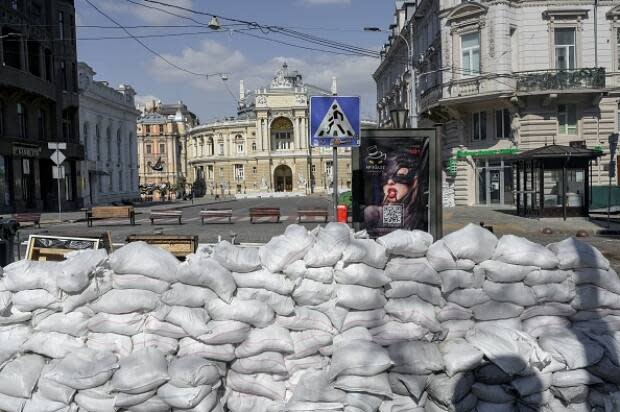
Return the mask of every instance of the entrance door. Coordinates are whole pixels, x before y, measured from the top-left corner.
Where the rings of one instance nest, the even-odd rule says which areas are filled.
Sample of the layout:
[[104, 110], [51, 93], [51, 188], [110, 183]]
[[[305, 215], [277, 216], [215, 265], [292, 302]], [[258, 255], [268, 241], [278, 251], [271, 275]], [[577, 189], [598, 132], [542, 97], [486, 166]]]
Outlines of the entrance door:
[[274, 172], [274, 187], [276, 192], [292, 192], [292, 171], [289, 167], [285, 165], [281, 165], [276, 168]]
[[502, 191], [501, 184], [502, 176], [501, 169], [489, 169], [489, 194], [490, 194], [489, 198], [491, 204], [499, 204], [503, 203], [501, 197], [502, 199]]
[[506, 162], [502, 159], [481, 159], [476, 161], [477, 189], [477, 204], [482, 205], [510, 205], [514, 204], [513, 196], [512, 192], [513, 188], [512, 167], [510, 163]]

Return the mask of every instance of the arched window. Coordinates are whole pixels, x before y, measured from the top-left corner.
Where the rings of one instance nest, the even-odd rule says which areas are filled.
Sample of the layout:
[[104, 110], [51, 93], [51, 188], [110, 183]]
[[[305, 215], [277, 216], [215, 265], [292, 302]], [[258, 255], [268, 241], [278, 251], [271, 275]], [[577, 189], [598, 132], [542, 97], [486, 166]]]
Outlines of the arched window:
[[209, 137], [207, 140], [207, 155], [209, 156], [213, 156], [214, 154], [214, 142], [212, 137]]
[[255, 142], [253, 142], [251, 146], [252, 150], [252, 151], [256, 151], [257, 150], [257, 146]]
[[289, 150], [294, 149], [293, 140], [293, 125], [290, 119], [283, 117], [278, 117], [272, 122], [271, 129], [271, 136], [272, 150], [276, 151], [281, 150]]
[[242, 154], [246, 151], [244, 150], [245, 148], [244, 143], [243, 136], [238, 134], [238, 135], [235, 136], [236, 154]]

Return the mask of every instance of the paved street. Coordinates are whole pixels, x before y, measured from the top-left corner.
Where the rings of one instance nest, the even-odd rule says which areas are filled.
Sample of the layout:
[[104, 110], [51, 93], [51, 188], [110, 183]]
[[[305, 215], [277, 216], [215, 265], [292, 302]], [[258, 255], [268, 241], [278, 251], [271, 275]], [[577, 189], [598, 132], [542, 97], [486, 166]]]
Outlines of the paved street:
[[[42, 223], [42, 229], [27, 227], [20, 230], [20, 237], [23, 241], [29, 234], [62, 232], [77, 235], [107, 231], [111, 231], [113, 243], [124, 243], [129, 234], [198, 234], [200, 243], [214, 243], [220, 238], [230, 240], [233, 233], [237, 236], [238, 241], [244, 243], [264, 243], [272, 237], [282, 233], [288, 224], [297, 223], [297, 208], [326, 207], [330, 210], [331, 200], [326, 196], [310, 196], [309, 197], [269, 198], [216, 201], [212, 199], [199, 199], [194, 206], [189, 202], [182, 202], [139, 208], [135, 226], [130, 226], [126, 220], [107, 220], [95, 222], [93, 228], [87, 228], [85, 221], [65, 222], [61, 224], [51, 222], [55, 215], [51, 214], [45, 216], [51, 223]], [[569, 236], [574, 236], [578, 230], [584, 230], [591, 235], [586, 240], [602, 250], [620, 270], [620, 237], [605, 237], [596, 235], [596, 231], [607, 227], [604, 222], [594, 223], [585, 219], [570, 219], [565, 222], [559, 219], [526, 219], [515, 216], [511, 211], [480, 207], [459, 207], [444, 210], [444, 232], [449, 233], [462, 227], [470, 222], [478, 223], [482, 221], [487, 225], [493, 226], [494, 232], [499, 235], [510, 233], [526, 237], [531, 240], [545, 244], [561, 240]], [[252, 224], [249, 220], [249, 207], [280, 207], [282, 215], [280, 224], [268, 222]], [[212, 221], [204, 225], [200, 223], [199, 210], [209, 207], [231, 208], [233, 212], [233, 224]], [[159, 220], [152, 226], [147, 216], [150, 209], [172, 209], [183, 210], [183, 225], [178, 225], [175, 220]], [[64, 214], [66, 219], [83, 219], [83, 213]], [[544, 227], [553, 228], [554, 234], [546, 235], [541, 232]], [[302, 223], [310, 229], [321, 223], [317, 222]], [[612, 225], [612, 229], [620, 229], [617, 224]]]

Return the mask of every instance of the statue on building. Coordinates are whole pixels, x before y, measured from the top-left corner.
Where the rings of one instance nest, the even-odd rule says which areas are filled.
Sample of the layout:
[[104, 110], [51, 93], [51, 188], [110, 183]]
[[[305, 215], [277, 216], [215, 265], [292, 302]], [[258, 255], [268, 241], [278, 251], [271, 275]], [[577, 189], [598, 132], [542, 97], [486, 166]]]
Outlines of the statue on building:
[[264, 176], [262, 176], [261, 179], [261, 183], [260, 188], [262, 189], [266, 189], [268, 188], [266, 180]]

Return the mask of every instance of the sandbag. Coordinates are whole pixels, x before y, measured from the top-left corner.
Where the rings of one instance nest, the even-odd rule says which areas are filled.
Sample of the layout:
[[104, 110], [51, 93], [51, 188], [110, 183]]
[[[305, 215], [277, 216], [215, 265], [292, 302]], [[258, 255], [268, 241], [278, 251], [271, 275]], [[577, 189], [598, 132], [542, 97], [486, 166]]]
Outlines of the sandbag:
[[409, 231], [398, 229], [377, 239], [377, 243], [385, 247], [389, 255], [396, 256], [413, 257], [411, 258], [423, 257], [430, 246], [433, 242], [432, 236], [426, 232], [417, 230]]
[[558, 361], [566, 365], [570, 369], [574, 369], [585, 368], [598, 362], [603, 356], [604, 352], [602, 347], [588, 337], [584, 333], [577, 330], [563, 330], [553, 329], [544, 334], [539, 337], [538, 341], [541, 348], [546, 351]]
[[574, 280], [577, 285], [588, 284], [594, 285], [613, 293], [620, 294], [620, 278], [614, 269], [607, 270], [591, 268], [581, 268], [574, 271]]
[[303, 259], [305, 263], [308, 267], [322, 267], [335, 265], [338, 261], [351, 239], [351, 235], [349, 227], [345, 224], [330, 222], [324, 227], [320, 227], [317, 234], [315, 244], [308, 250]]
[[30, 398], [40, 376], [42, 370], [45, 364], [45, 359], [38, 355], [30, 354], [26, 354], [6, 364], [0, 372], [0, 393], [9, 396], [23, 398]]
[[277, 315], [287, 316], [293, 313], [295, 305], [293, 299], [289, 296], [282, 295], [265, 289], [245, 288], [239, 288], [236, 297], [243, 300], [258, 300], [267, 304]]
[[297, 225], [289, 225], [286, 229], [284, 234], [279, 236], [274, 237], [266, 244], [259, 248], [259, 256], [263, 267], [274, 273], [281, 272], [287, 265], [303, 258], [314, 242], [314, 239], [303, 226]]
[[6, 312], [9, 308], [11, 304], [12, 297], [12, 293], [8, 291], [0, 291], [0, 314], [2, 314]]
[[457, 289], [476, 288], [482, 288], [484, 280], [484, 276], [483, 273], [472, 273], [467, 271], [454, 269], [454, 270], [439, 271], [439, 276], [442, 280], [441, 289], [444, 293], [449, 293]]
[[505, 283], [522, 282], [534, 271], [538, 271], [538, 267], [530, 266], [515, 265], [493, 260], [487, 260], [480, 263], [479, 267], [484, 273], [488, 280], [499, 283]]
[[53, 273], [58, 273], [60, 269], [60, 262], [44, 261], [21, 260], [12, 263], [6, 266], [2, 277], [5, 290], [16, 292], [28, 290], [42, 289], [54, 295], [57, 293], [57, 287], [55, 277], [48, 274]]
[[177, 281], [179, 273], [180, 264], [174, 255], [156, 246], [150, 245], [144, 242], [131, 242], [111, 254], [109, 258], [109, 263], [112, 270], [118, 274], [137, 274], [163, 280], [169, 283]]
[[390, 282], [390, 278], [385, 275], [384, 271], [362, 263], [354, 263], [345, 266], [341, 262], [336, 265], [334, 274], [334, 278], [337, 283], [348, 285], [354, 285], [363, 286], [371, 288], [379, 288]]
[[385, 305], [386, 312], [399, 320], [403, 322], [414, 322], [428, 329], [432, 332], [437, 332], [441, 331], [441, 327], [436, 317], [435, 307], [422, 300], [415, 296], [411, 296], [407, 298], [397, 299], [390, 299]]
[[318, 305], [307, 307], [310, 309], [318, 311], [326, 315], [332, 324], [334, 328], [338, 330], [342, 330], [345, 319], [349, 313], [349, 309], [337, 305], [337, 299], [333, 299]]
[[15, 309], [22, 312], [31, 312], [37, 309], [45, 308], [48, 309], [59, 309], [60, 305], [59, 301], [56, 297], [45, 290], [41, 289], [34, 289], [32, 290], [25, 290], [14, 293], [12, 297], [12, 304]]
[[383, 325], [390, 319], [386, 319], [386, 311], [382, 308], [366, 311], [348, 311], [340, 330], [345, 331], [352, 328], [360, 326], [369, 329]]
[[283, 354], [278, 352], [263, 352], [256, 355], [244, 358], [237, 359], [231, 364], [231, 369], [242, 374], [251, 374], [264, 373], [274, 375], [287, 375], [288, 373]]
[[393, 392], [401, 395], [410, 396], [417, 400], [421, 399], [426, 389], [429, 375], [424, 375], [404, 374], [396, 372], [390, 372], [388, 375], [388, 379]]
[[389, 277], [392, 281], [414, 281], [438, 286], [442, 283], [435, 269], [431, 266], [426, 258], [411, 259], [401, 258], [391, 258], [387, 264], [385, 270], [385, 275]]
[[507, 390], [507, 388], [501, 385], [489, 385], [478, 382], [475, 382], [471, 388], [472, 394], [476, 396], [480, 401], [498, 404], [511, 403], [515, 401], [515, 396]]
[[549, 329], [570, 329], [571, 323], [569, 320], [563, 317], [555, 316], [536, 316], [522, 321], [523, 331], [532, 337], [537, 338], [545, 334]]
[[232, 344], [212, 345], [208, 345], [190, 338], [184, 338], [179, 341], [177, 356], [181, 357], [188, 356], [196, 356], [217, 361], [229, 362], [235, 359], [235, 348]]
[[438, 240], [430, 246], [426, 254], [426, 258], [431, 267], [437, 272], [442, 271], [457, 269], [456, 259], [449, 248], [448, 248], [443, 240]]
[[442, 295], [440, 288], [426, 284], [412, 281], [392, 281], [386, 289], [385, 296], [388, 298], [403, 298], [415, 295], [427, 302], [440, 307], [444, 306], [446, 302]]
[[155, 316], [148, 315], [144, 324], [143, 332], [171, 338], [178, 339], [188, 336], [188, 333], [182, 328], [172, 323], [167, 322], [163, 322], [154, 317]]
[[524, 238], [512, 235], [504, 235], [499, 241], [492, 258], [494, 260], [517, 265], [528, 266], [535, 266], [544, 269], [552, 269], [557, 267], [559, 263], [558, 259], [554, 253], [543, 246], [528, 240]]
[[260, 267], [260, 260], [258, 250], [257, 248], [247, 247], [242, 247], [233, 245], [229, 242], [224, 240], [215, 245], [213, 252], [213, 257], [224, 267], [230, 271], [243, 273], [253, 271]]
[[437, 344], [428, 342], [401, 342], [388, 346], [389, 355], [394, 364], [392, 371], [402, 373], [419, 375], [423, 375], [443, 370], [444, 366], [442, 356]]
[[537, 316], [557, 316], [570, 317], [576, 314], [576, 310], [568, 304], [550, 302], [544, 304], [530, 307], [524, 310], [520, 317], [523, 320], [529, 319], [529, 318]]
[[112, 352], [89, 350], [83, 350], [68, 354], [66, 357], [60, 360], [47, 372], [46, 378], [59, 384], [67, 386], [74, 389], [81, 390], [93, 388], [103, 385], [108, 381], [114, 372], [119, 366], [116, 356]]
[[0, 393], [0, 410], [7, 412], [22, 412], [26, 402], [26, 399], [22, 398], [14, 397], [6, 395]]
[[184, 284], [206, 288], [214, 292], [218, 297], [226, 302], [230, 302], [236, 289], [236, 285], [234, 280], [230, 271], [223, 266], [215, 259], [195, 255], [188, 257], [186, 264], [180, 272], [179, 281]]
[[183, 388], [187, 388], [205, 385], [213, 386], [219, 381], [220, 377], [218, 369], [212, 362], [200, 357], [194, 356], [177, 357], [171, 361], [168, 369], [169, 379], [169, 383], [177, 387]]
[[570, 387], [582, 385], [596, 385], [604, 383], [600, 378], [592, 374], [584, 369], [576, 369], [578, 370], [564, 371], [559, 371], [552, 374], [552, 385], [556, 387]]
[[275, 406], [276, 402], [268, 398], [261, 396], [257, 396], [244, 393], [233, 390], [229, 390], [226, 396], [226, 404], [230, 412], [245, 412], [249, 411], [264, 412], [272, 412], [271, 408]]
[[7, 360], [13, 357], [13, 355], [20, 351], [22, 344], [30, 337], [31, 333], [30, 327], [22, 324], [14, 324], [16, 325], [0, 326], [0, 366]]
[[384, 268], [388, 259], [386, 248], [373, 240], [369, 239], [352, 239], [343, 252], [342, 260], [345, 264], [356, 263], [364, 263], [370, 266], [380, 269]]
[[133, 350], [133, 346], [132, 339], [128, 336], [120, 335], [112, 333], [89, 333], [87, 336], [86, 344], [88, 348], [97, 351], [111, 351], [120, 357], [124, 357], [130, 354]]
[[333, 334], [337, 333], [328, 316], [318, 310], [314, 310], [302, 307], [296, 307], [294, 315], [286, 317], [282, 316], [277, 316], [276, 323], [281, 326], [290, 330], [301, 331], [311, 329], [321, 330]]
[[380, 346], [372, 342], [356, 340], [338, 346], [335, 350], [332, 357], [332, 361], [329, 367], [329, 376], [332, 380], [341, 375], [348, 375], [371, 376], [379, 374], [385, 371], [393, 365], [393, 363], [387, 351]]
[[[393, 396], [389, 382], [387, 373], [381, 373], [381, 374], [370, 376], [342, 375], [338, 377], [334, 384], [335, 388], [340, 389], [348, 393], [353, 392], [362, 392], [381, 397], [385, 397], [389, 398]], [[377, 408], [380, 404], [381, 398], [377, 406]]]
[[327, 371], [323, 370], [309, 370], [302, 375], [292, 394], [290, 402], [343, 402], [345, 395], [341, 390], [335, 388], [333, 383], [330, 380]]
[[414, 323], [404, 323], [393, 321], [389, 321], [383, 325], [370, 330], [374, 342], [382, 346], [388, 346], [395, 343], [409, 341], [421, 340], [429, 336], [429, 331], [425, 328]]
[[71, 252], [65, 255], [66, 259], [60, 263], [60, 269], [56, 276], [56, 284], [58, 288], [66, 292], [72, 293], [81, 292], [89, 285], [90, 279], [90, 275], [94, 272], [96, 268], [107, 256], [107, 251], [104, 249], [88, 249]]
[[380, 308], [386, 305], [386, 300], [381, 290], [362, 286], [350, 285], [337, 285], [336, 288], [337, 304], [340, 306], [351, 309], [360, 310], [371, 310]]
[[485, 292], [492, 300], [500, 302], [507, 302], [526, 307], [535, 305], [538, 297], [533, 289], [526, 286], [522, 283], [497, 283], [489, 281], [485, 281], [483, 285], [483, 289]]
[[32, 398], [27, 400], [22, 412], [68, 412], [69, 408], [66, 404], [48, 399], [39, 392], [35, 392], [32, 396]]
[[112, 277], [112, 284], [114, 289], [139, 289], [151, 291], [160, 294], [164, 293], [170, 286], [168, 282], [161, 280], [141, 275], [126, 274], [122, 275], [114, 274]]
[[127, 393], [134, 394], [146, 392], [159, 387], [169, 379], [167, 371], [168, 367], [166, 360], [162, 352], [151, 348], [146, 348], [134, 352], [127, 357], [120, 359], [119, 368], [110, 381], [112, 386], [115, 390]]
[[292, 353], [294, 350], [294, 345], [288, 330], [276, 324], [273, 324], [261, 329], [253, 329], [249, 334], [245, 341], [240, 344], [235, 351], [236, 358], [243, 358], [259, 354], [267, 351], [271, 352]]
[[525, 309], [521, 306], [511, 303], [490, 301], [485, 303], [479, 304], [472, 307], [472, 310], [474, 314], [474, 318], [481, 321], [518, 318]]
[[289, 295], [293, 290], [295, 286], [293, 282], [283, 275], [269, 272], [268, 270], [261, 270], [248, 273], [233, 273], [234, 280], [239, 288], [254, 288], [263, 289], [283, 295]]
[[479, 263], [491, 258], [498, 242], [497, 238], [493, 233], [479, 225], [470, 223], [463, 228], [457, 231], [451, 233], [443, 237], [443, 241], [446, 246], [451, 252], [454, 257], [458, 259], [467, 259]]
[[114, 412], [115, 410], [114, 403], [115, 397], [108, 392], [110, 388], [106, 386], [80, 391], [74, 396], [74, 402], [82, 409], [91, 412]]
[[439, 346], [439, 350], [443, 356], [443, 360], [445, 367], [446, 374], [451, 377], [460, 372], [464, 372], [472, 370], [481, 364], [484, 355], [483, 353], [463, 339], [456, 339], [442, 342]]
[[97, 312], [103, 312], [111, 314], [123, 314], [147, 312], [154, 310], [160, 303], [159, 295], [147, 290], [131, 289], [119, 290], [121, 289], [114, 289], [109, 291], [99, 298], [94, 302], [90, 304], [91, 309]]
[[62, 310], [64, 314], [72, 311], [81, 306], [88, 304], [111, 290], [113, 286], [112, 277], [112, 272], [108, 271], [103, 271], [100, 275], [96, 275], [91, 281], [90, 285], [83, 291], [79, 294], [71, 295], [65, 298], [62, 304]]
[[133, 336], [141, 332], [144, 326], [145, 320], [145, 315], [138, 313], [130, 313], [119, 315], [104, 313], [99, 313], [88, 320], [87, 325], [89, 331], [99, 333], [110, 333], [120, 335]]
[[234, 298], [229, 305], [220, 300], [213, 300], [207, 303], [207, 310], [212, 319], [217, 320], [234, 320], [247, 323], [259, 328], [267, 326], [273, 320], [275, 315], [273, 310], [265, 303], [258, 300], [242, 300], [238, 298]]
[[150, 398], [144, 402], [133, 406], [128, 408], [128, 411], [133, 412], [170, 412], [170, 406], [166, 403], [157, 395]]
[[207, 323], [207, 332], [204, 334], [198, 337], [198, 340], [204, 343], [212, 345], [230, 344], [234, 344], [242, 342], [246, 339], [251, 329], [250, 325], [246, 323], [232, 320], [225, 320], [221, 321], [213, 320]]
[[214, 292], [207, 288], [196, 286], [187, 285], [182, 283], [174, 283], [161, 297], [161, 301], [166, 304], [172, 306], [182, 306], [196, 308], [202, 307], [214, 301], [221, 301]]
[[294, 349], [293, 353], [287, 357], [291, 358], [304, 358], [319, 352], [319, 348], [332, 344], [332, 335], [329, 333], [322, 330], [311, 330], [313, 329], [299, 332], [291, 332], [290, 334], [293, 344]]
[[540, 270], [535, 270], [529, 273], [524, 280], [524, 283], [528, 286], [532, 286], [549, 284], [554, 283], [560, 283], [564, 281], [569, 277], [572, 276], [572, 272], [561, 270], [546, 270], [538, 269]]
[[180, 388], [168, 383], [166, 383], [157, 389], [157, 396], [168, 405], [174, 408], [187, 409], [193, 408], [199, 404], [212, 390], [211, 385], [204, 385], [193, 387], [188, 387]]
[[271, 375], [265, 374], [260, 374], [246, 375], [238, 373], [234, 371], [230, 371], [228, 375], [227, 383], [230, 389], [240, 392], [263, 397], [273, 400], [284, 400], [285, 390], [285, 383], [281, 381], [276, 381]]
[[468, 309], [473, 307], [479, 305], [489, 302], [491, 299], [485, 291], [481, 289], [469, 288], [465, 289], [458, 289], [454, 291], [447, 296], [447, 301]]
[[57, 313], [52, 314], [37, 324], [34, 329], [38, 331], [49, 332], [55, 332], [67, 334], [77, 337], [85, 336], [88, 332], [88, 326], [89, 316], [80, 312], [72, 312], [67, 314]]
[[619, 295], [593, 285], [586, 284], [576, 287], [575, 293], [575, 297], [571, 303], [572, 307], [578, 310], [586, 310], [602, 308], [620, 309], [620, 300]]
[[548, 245], [548, 249], [552, 251], [557, 257], [560, 269], [596, 268], [605, 270], [609, 269], [609, 262], [598, 249], [589, 244], [575, 238], [568, 238], [559, 242]]
[[328, 301], [334, 296], [335, 292], [333, 285], [328, 285], [308, 279], [303, 279], [295, 288], [292, 295], [293, 298], [298, 305], [307, 306], [319, 305]]
[[439, 310], [437, 314], [437, 319], [442, 322], [444, 321], [457, 320], [467, 320], [473, 318], [473, 312], [469, 309], [454, 303], [449, 303]]
[[544, 285], [536, 285], [531, 288], [536, 296], [536, 300], [538, 303], [553, 302], [557, 302], [562, 303], [571, 301], [575, 296], [576, 292], [574, 283], [572, 279], [568, 279], [561, 283], [548, 284]]
[[[449, 410], [468, 410], [455, 407], [458, 403], [468, 396], [474, 381], [474, 376], [470, 373], [460, 373], [450, 377], [444, 374], [436, 374], [429, 377], [427, 388], [429, 396], [432, 400]], [[474, 395], [474, 400], [476, 399]]]
[[305, 269], [305, 273], [306, 274], [302, 275], [308, 279], [327, 284], [331, 284], [334, 279], [334, 268], [330, 266], [331, 267], [310, 267]]
[[186, 333], [195, 338], [207, 333], [208, 333], [209, 329], [207, 325], [210, 319], [208, 313], [203, 308], [189, 308], [181, 306], [172, 306], [165, 318], [166, 322], [169, 322], [182, 328]]
[[114, 401], [114, 408], [126, 408], [135, 406], [143, 403], [147, 401], [156, 395], [156, 390], [150, 391], [138, 394], [126, 394], [121, 392], [116, 394]]
[[85, 343], [82, 339], [76, 338], [69, 335], [52, 332], [34, 332], [23, 344], [21, 348], [24, 352], [28, 351], [46, 356], [46, 357], [55, 359], [62, 358], [75, 351], [77, 351], [85, 347]]

